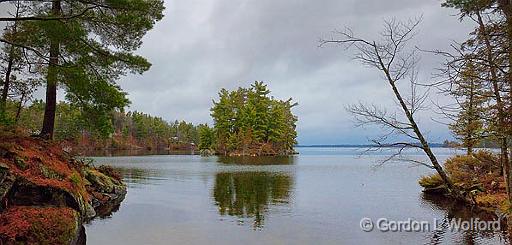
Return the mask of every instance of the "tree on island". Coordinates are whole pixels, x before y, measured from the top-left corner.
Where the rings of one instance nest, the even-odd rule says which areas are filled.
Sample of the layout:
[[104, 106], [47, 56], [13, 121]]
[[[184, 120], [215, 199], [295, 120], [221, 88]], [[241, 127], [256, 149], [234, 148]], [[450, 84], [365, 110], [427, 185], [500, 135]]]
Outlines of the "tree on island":
[[253, 156], [262, 155], [288, 155], [294, 153], [293, 147], [296, 143], [296, 124], [297, 118], [290, 110], [298, 104], [289, 99], [285, 101], [275, 99], [269, 96], [270, 92], [267, 87], [263, 82], [256, 82], [249, 88], [239, 88], [234, 91], [229, 91], [223, 88], [219, 93], [219, 101], [214, 101], [214, 105], [211, 109], [214, 124], [213, 128], [215, 139], [211, 139], [211, 131], [207, 129], [200, 130], [200, 139], [207, 139], [210, 144], [200, 143], [201, 149], [215, 149], [219, 154], [228, 155], [241, 155], [245, 156], [249, 155]]

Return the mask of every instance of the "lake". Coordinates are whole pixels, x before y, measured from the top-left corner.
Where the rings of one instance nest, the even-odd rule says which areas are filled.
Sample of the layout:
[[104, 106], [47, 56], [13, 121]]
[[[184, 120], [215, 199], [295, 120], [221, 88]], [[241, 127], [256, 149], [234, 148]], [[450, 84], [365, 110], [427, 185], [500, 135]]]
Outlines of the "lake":
[[[453, 231], [448, 224], [451, 220], [477, 218], [490, 221], [495, 219], [494, 215], [486, 213], [476, 213], [447, 201], [423, 195], [417, 182], [420, 176], [432, 173], [431, 169], [406, 162], [389, 162], [381, 166], [378, 162], [386, 158], [388, 153], [373, 152], [368, 155], [359, 155], [365, 149], [351, 148], [296, 148], [300, 154], [292, 157], [243, 159], [237, 158], [203, 157], [195, 155], [163, 155], [100, 157], [94, 158], [97, 164], [109, 164], [120, 170], [128, 188], [128, 194], [118, 210], [109, 216], [94, 220], [86, 225], [87, 244], [321, 244], [509, 244], [504, 231]], [[438, 225], [437, 229], [415, 232], [383, 232], [375, 229], [368, 233], [360, 228], [361, 219], [367, 217], [375, 222], [382, 218], [392, 221], [416, 220]], [[434, 149], [440, 161], [454, 154], [454, 150], [438, 148]], [[425, 159], [420, 152], [407, 152], [408, 157], [418, 160]]]

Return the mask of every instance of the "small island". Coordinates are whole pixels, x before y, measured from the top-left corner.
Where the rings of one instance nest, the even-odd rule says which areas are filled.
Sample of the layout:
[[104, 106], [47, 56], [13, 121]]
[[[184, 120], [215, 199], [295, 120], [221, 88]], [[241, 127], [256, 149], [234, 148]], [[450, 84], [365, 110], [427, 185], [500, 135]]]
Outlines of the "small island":
[[219, 93], [219, 100], [214, 102], [211, 112], [214, 122], [213, 129], [207, 126], [202, 126], [199, 130], [199, 145], [202, 155], [210, 155], [215, 154], [227, 156], [283, 156], [295, 154], [294, 147], [297, 143], [296, 138], [297, 137], [296, 126], [297, 117], [290, 110], [297, 105], [291, 98], [285, 101], [276, 99], [268, 94], [272, 93], [263, 82], [256, 82], [249, 88], [239, 88], [234, 91], [229, 91], [223, 88]]

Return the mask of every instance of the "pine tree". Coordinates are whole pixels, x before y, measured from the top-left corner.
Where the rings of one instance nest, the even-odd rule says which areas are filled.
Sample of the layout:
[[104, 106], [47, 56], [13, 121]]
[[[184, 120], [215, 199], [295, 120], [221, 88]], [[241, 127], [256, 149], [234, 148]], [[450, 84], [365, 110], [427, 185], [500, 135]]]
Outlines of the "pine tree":
[[467, 148], [467, 154], [470, 155], [473, 153], [473, 149], [480, 141], [484, 136], [484, 129], [483, 125], [484, 115], [484, 104], [488, 98], [485, 94], [483, 81], [479, 77], [478, 72], [473, 64], [470, 60], [464, 68], [460, 75], [460, 78], [453, 82], [452, 95], [459, 101], [460, 109], [456, 120], [449, 126], [456, 138], [462, 141], [463, 146]]
[[162, 19], [163, 5], [163, 0], [138, 0], [74, 1], [52, 0], [51, 2], [41, 1], [20, 1], [23, 8], [28, 11], [23, 15], [13, 19], [18, 21], [19, 25], [18, 35], [23, 38], [13, 42], [2, 38], [0, 41], [23, 48], [38, 59], [31, 61], [42, 65], [41, 73], [46, 77], [46, 105], [41, 136], [48, 138], [53, 137], [57, 99], [57, 88], [62, 87], [67, 92], [66, 97], [70, 102], [79, 106], [93, 118], [97, 119], [98, 126], [107, 125], [106, 119], [108, 113], [115, 109], [121, 109], [129, 103], [126, 95], [115, 82], [119, 77], [127, 72], [141, 73], [149, 69], [150, 63], [133, 52], [140, 46], [142, 37], [152, 28], [156, 21]]
[[222, 89], [219, 93], [219, 101], [214, 101], [214, 105], [211, 110], [214, 124], [216, 150], [220, 153], [226, 155], [231, 153], [244, 155], [275, 154], [285, 155], [293, 153], [293, 148], [296, 143], [296, 135], [295, 126], [297, 119], [291, 112], [291, 108], [297, 104], [292, 104], [291, 99], [287, 101], [276, 100], [269, 96], [270, 92], [267, 87], [263, 82], [256, 82], [249, 88], [240, 88], [235, 91], [229, 91]]

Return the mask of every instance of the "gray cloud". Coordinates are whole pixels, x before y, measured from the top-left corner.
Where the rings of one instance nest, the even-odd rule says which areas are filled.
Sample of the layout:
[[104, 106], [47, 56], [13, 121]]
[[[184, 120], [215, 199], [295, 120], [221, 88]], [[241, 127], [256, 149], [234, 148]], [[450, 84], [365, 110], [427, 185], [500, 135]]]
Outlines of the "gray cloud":
[[[441, 8], [439, 1], [429, 0], [276, 0], [241, 0], [237, 1], [223, 0], [175, 0], [166, 2], [166, 17], [145, 37], [143, 47], [138, 51], [153, 63], [153, 69], [141, 76], [127, 76], [120, 81], [121, 86], [128, 92], [132, 101], [131, 109], [143, 111], [160, 116], [168, 120], [182, 119], [196, 123], [211, 122], [209, 109], [220, 88], [230, 89], [247, 85], [256, 80], [266, 81], [276, 97], [283, 98], [293, 97], [300, 105], [293, 110], [299, 117], [298, 129], [300, 144], [339, 143], [365, 143], [367, 138], [379, 130], [354, 129], [350, 116], [343, 110], [346, 105], [360, 100], [393, 106], [392, 97], [386, 86], [380, 79], [380, 74], [361, 66], [350, 59], [350, 53], [339, 47], [317, 48], [319, 38], [328, 36], [332, 30], [350, 26], [357, 33], [369, 38], [374, 38], [382, 26], [382, 20], [386, 18], [407, 18], [423, 15], [424, 19], [418, 39], [418, 45], [427, 48], [447, 48], [451, 40], [463, 40], [468, 32], [469, 27], [459, 23], [454, 11]], [[421, 119], [433, 139], [441, 140], [449, 136], [445, 127], [430, 123], [429, 115]], [[440, 61], [428, 55], [422, 59], [422, 78], [428, 79], [432, 70]]]

